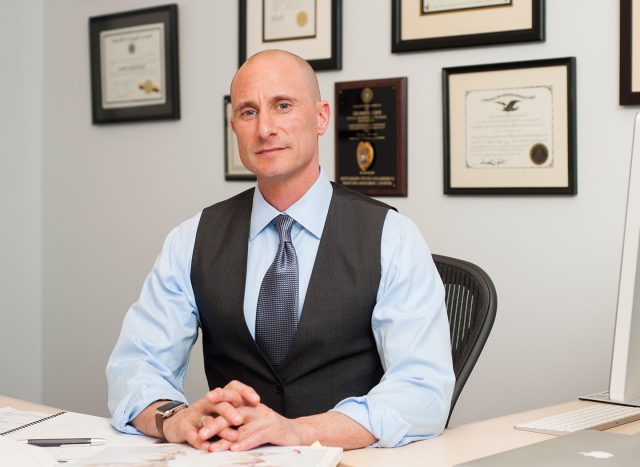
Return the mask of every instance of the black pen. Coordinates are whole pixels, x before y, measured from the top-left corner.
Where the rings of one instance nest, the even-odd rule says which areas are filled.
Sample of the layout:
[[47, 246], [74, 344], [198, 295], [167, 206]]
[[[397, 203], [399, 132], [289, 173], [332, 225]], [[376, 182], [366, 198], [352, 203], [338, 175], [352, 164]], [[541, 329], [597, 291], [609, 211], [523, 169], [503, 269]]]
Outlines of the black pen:
[[17, 441], [20, 443], [44, 447], [78, 446], [98, 446], [106, 444], [106, 440], [102, 438], [53, 438], [51, 439], [28, 439]]

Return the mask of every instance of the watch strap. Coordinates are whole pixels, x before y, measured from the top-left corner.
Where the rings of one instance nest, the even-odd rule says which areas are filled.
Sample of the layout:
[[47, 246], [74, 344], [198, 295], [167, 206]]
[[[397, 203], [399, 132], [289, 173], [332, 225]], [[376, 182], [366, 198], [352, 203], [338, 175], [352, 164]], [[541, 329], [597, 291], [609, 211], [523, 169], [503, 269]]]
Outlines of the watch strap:
[[[160, 435], [161, 439], [166, 439], [163, 429], [164, 421], [168, 418], [172, 416], [179, 411], [184, 409], [188, 407], [188, 405], [181, 401], [171, 401], [156, 408], [155, 415], [156, 428]], [[167, 405], [175, 405], [169, 409], [163, 411], [162, 408]]]

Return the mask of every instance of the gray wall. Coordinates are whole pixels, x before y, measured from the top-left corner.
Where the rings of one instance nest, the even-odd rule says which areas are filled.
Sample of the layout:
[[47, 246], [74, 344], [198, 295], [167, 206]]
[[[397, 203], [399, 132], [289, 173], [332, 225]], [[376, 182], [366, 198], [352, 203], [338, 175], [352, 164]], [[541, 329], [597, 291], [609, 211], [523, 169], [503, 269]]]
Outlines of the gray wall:
[[[403, 76], [409, 78], [409, 198], [386, 199], [415, 220], [435, 252], [468, 259], [480, 265], [494, 278], [499, 296], [498, 318], [487, 346], [458, 403], [452, 425], [567, 400], [607, 387], [634, 110], [618, 106], [618, 1], [596, 9], [584, 9], [582, 0], [547, 1], [547, 41], [539, 43], [402, 54], [390, 54], [390, 1], [347, 0], [343, 2], [343, 70], [319, 73], [322, 94], [333, 104], [333, 82]], [[106, 415], [104, 366], [118, 334], [124, 312], [135, 299], [169, 228], [206, 206], [250, 186], [223, 181], [222, 97], [237, 66], [237, 7], [234, 1], [179, 0], [182, 120], [170, 122], [91, 126], [87, 17], [157, 4], [146, 0], [59, 0], [45, 3], [43, 43], [42, 146], [30, 147], [30, 157], [9, 167], [19, 175], [30, 170], [29, 161], [42, 159], [42, 190], [31, 180], [22, 189], [31, 200], [19, 210], [33, 219], [23, 224], [42, 228], [42, 393], [44, 402], [74, 410]], [[442, 122], [441, 71], [442, 67], [568, 56], [577, 56], [578, 197], [450, 197], [442, 195]], [[195, 350], [188, 379], [189, 394], [195, 398], [205, 391], [201, 355]], [[333, 127], [321, 140], [321, 162], [328, 174], [333, 174]], [[16, 126], [17, 137], [34, 145], [33, 121]], [[15, 349], [25, 353], [30, 344], [1, 340], [3, 360]], [[13, 239], [21, 261], [33, 242], [16, 232]], [[16, 282], [32, 287], [40, 266], [36, 255], [31, 269]], [[29, 382], [18, 379], [17, 371], [8, 366], [25, 399], [34, 396]], [[13, 278], [15, 265], [3, 261], [0, 274]], [[3, 318], [22, 302], [16, 298], [2, 307]], [[3, 160], [17, 157], [3, 141]], [[36, 310], [26, 319], [39, 329]], [[12, 111], [22, 111], [20, 102], [14, 101]], [[34, 368], [39, 368], [39, 356], [33, 355]], [[37, 44], [27, 53], [38, 56]], [[15, 6], [21, 15], [29, 9]], [[18, 196], [17, 185], [8, 194]], [[28, 291], [20, 294], [36, 301]], [[34, 370], [35, 386], [40, 377]]]
[[0, 1], [0, 92], [0, 202], [0, 394], [38, 401], [42, 396], [42, 306], [41, 298], [42, 280], [42, 56], [43, 43], [42, 24], [42, 0], [25, 1]]

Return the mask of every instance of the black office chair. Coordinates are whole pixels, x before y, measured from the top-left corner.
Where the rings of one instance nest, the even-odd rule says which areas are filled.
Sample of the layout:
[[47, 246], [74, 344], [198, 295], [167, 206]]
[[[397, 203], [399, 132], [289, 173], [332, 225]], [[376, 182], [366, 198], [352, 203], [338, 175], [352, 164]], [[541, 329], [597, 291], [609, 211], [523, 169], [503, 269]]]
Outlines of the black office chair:
[[449, 320], [453, 363], [456, 380], [447, 425], [456, 402], [471, 372], [475, 365], [489, 335], [494, 322], [497, 308], [497, 301], [496, 290], [490, 277], [479, 267], [466, 261], [449, 257], [434, 254], [433, 259], [444, 284], [445, 290], [445, 301]]

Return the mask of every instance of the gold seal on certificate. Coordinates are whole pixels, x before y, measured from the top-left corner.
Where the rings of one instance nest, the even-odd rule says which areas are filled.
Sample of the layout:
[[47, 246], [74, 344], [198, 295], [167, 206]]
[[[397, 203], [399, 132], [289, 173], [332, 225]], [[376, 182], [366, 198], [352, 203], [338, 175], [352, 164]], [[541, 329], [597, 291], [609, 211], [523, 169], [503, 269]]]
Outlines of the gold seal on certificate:
[[308, 19], [308, 15], [305, 11], [301, 11], [297, 13], [296, 19], [297, 25], [302, 28], [303, 27], [308, 23], [309, 17]]
[[373, 163], [374, 157], [374, 149], [372, 145], [367, 141], [360, 141], [357, 146], [356, 153], [357, 163], [361, 171], [367, 171]]
[[543, 144], [539, 143], [532, 146], [529, 153], [531, 159], [533, 163], [537, 165], [541, 165], [545, 163], [549, 156], [549, 152], [548, 148]]
[[150, 94], [153, 92], [160, 92], [160, 86], [156, 84], [154, 84], [151, 80], [147, 80], [138, 84], [138, 88], [143, 91], [144, 91], [145, 94]]

